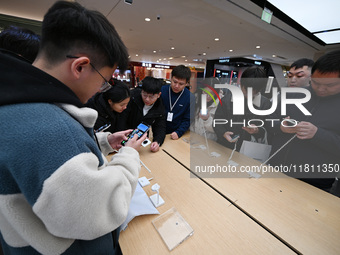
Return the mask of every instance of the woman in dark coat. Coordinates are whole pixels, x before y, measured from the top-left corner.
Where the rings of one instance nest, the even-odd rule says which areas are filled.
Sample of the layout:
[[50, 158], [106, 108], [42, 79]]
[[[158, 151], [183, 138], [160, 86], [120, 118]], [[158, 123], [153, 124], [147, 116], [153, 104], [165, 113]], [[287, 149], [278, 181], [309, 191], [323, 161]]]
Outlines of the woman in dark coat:
[[108, 131], [112, 133], [123, 130], [124, 128], [124, 124], [121, 119], [121, 114], [126, 108], [130, 100], [130, 91], [128, 87], [124, 82], [115, 79], [111, 79], [110, 84], [112, 81], [112, 87], [107, 91], [102, 93], [98, 93], [93, 96], [86, 104], [86, 106], [96, 110], [98, 113], [98, 118], [95, 124], [94, 128], [96, 132], [103, 131]]

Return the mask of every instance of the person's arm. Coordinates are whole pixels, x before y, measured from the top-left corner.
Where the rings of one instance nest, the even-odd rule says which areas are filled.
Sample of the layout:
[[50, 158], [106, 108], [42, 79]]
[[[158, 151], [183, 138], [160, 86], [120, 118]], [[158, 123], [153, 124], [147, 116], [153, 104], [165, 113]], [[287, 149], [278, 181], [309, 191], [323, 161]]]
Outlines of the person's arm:
[[166, 134], [166, 118], [165, 114], [162, 114], [162, 116], [158, 118], [156, 118], [154, 123], [152, 125], [153, 138], [153, 142], [157, 142], [160, 146], [163, 144]]
[[314, 146], [318, 147], [327, 152], [338, 157], [340, 157], [340, 135], [332, 131], [322, 128], [316, 126], [309, 122], [302, 121], [294, 128], [293, 128], [295, 131], [298, 139], [309, 140], [313, 143]]
[[183, 117], [179, 126], [174, 132], [176, 133], [178, 137], [177, 139], [181, 137], [189, 128], [192, 120], [191, 117], [194, 117], [195, 103], [195, 99], [194, 95], [190, 92], [189, 93], [190, 103], [187, 104], [187, 107], [183, 115]]
[[[12, 173], [15, 177], [22, 193], [31, 205], [35, 214], [42, 223], [52, 235], [65, 238], [91, 240], [99, 237], [119, 227], [126, 218], [130, 201], [135, 189], [140, 169], [140, 161], [138, 152], [128, 145], [120, 149], [118, 153], [113, 156], [111, 162], [107, 161], [98, 149], [95, 140], [91, 138], [84, 128], [77, 123], [64, 123], [59, 120], [58, 125], [54, 125], [53, 118], [49, 117], [44, 122], [50, 125], [45, 125], [36, 132], [26, 137], [24, 143], [20, 143], [21, 152], [30, 146], [30, 153], [20, 154]], [[14, 147], [12, 151], [18, 151], [19, 148]]]

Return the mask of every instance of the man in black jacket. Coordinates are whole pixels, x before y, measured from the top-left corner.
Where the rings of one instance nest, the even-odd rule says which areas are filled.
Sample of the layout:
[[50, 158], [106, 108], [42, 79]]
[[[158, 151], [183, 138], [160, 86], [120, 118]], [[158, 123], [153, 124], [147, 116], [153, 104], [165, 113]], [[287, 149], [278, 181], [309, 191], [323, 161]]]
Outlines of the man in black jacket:
[[[287, 174], [324, 190], [329, 191], [334, 181], [335, 173], [339, 173], [340, 161], [340, 55], [340, 50], [326, 53], [316, 61], [312, 69], [311, 85], [308, 89], [311, 94], [311, 99], [303, 106], [312, 114], [306, 116], [293, 104], [287, 105], [286, 114], [292, 119], [298, 121], [298, 125], [290, 126], [285, 121], [279, 126], [276, 134], [273, 140], [273, 149], [272, 154], [276, 153], [269, 163], [276, 166], [283, 166], [291, 170]], [[289, 99], [302, 97], [300, 93], [289, 93]], [[288, 144], [284, 145], [289, 139], [293, 139]]]
[[165, 109], [161, 97], [160, 98], [161, 92], [162, 82], [158, 79], [148, 76], [143, 79], [141, 87], [139, 87], [131, 91], [131, 97], [127, 109], [123, 112], [123, 116], [125, 116], [125, 120], [126, 128], [136, 128], [140, 123], [144, 122], [152, 127], [153, 139], [150, 148], [152, 152], [156, 152], [159, 150], [159, 146], [163, 143], [166, 133], [166, 126]]
[[[233, 115], [234, 109], [232, 98], [232, 94], [228, 89], [222, 100], [222, 104], [218, 105], [214, 118], [214, 119], [219, 120], [225, 119], [229, 122], [225, 124], [220, 124], [212, 125], [217, 136], [217, 142], [231, 149], [235, 148], [235, 143], [237, 143], [236, 151], [239, 151], [243, 141], [250, 141], [253, 135], [256, 139], [263, 138], [265, 134], [264, 128], [256, 127], [262, 123], [257, 121], [249, 122], [253, 119], [258, 120], [264, 119], [264, 116], [260, 116], [252, 113], [250, 110], [246, 99], [244, 102], [245, 113], [241, 115]], [[246, 69], [241, 75], [240, 86], [244, 97], [247, 98], [247, 92], [248, 88], [253, 88], [253, 96], [252, 100], [254, 108], [258, 110], [268, 110], [271, 106], [270, 100], [261, 95], [260, 91], [264, 89], [267, 82], [267, 78], [265, 70], [261, 67], [257, 66], [253, 66]], [[239, 139], [232, 139], [234, 135], [238, 135]], [[253, 123], [249, 125], [245, 123]]]

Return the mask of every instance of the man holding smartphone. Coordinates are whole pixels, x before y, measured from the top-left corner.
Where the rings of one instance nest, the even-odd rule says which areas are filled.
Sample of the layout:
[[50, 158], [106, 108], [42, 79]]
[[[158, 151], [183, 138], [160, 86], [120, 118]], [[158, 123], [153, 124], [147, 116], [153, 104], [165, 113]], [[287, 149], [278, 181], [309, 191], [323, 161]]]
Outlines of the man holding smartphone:
[[[306, 115], [299, 110], [294, 104], [287, 105], [286, 114], [297, 123], [291, 126], [285, 121], [280, 125], [275, 126], [276, 132], [273, 138], [273, 145], [272, 154], [274, 155], [269, 162], [272, 166], [285, 166], [292, 170], [288, 175], [302, 180], [314, 186], [329, 192], [335, 180], [336, 172], [340, 165], [340, 120], [338, 116], [340, 116], [340, 50], [327, 53], [319, 58], [312, 67], [311, 86], [307, 88], [311, 93], [311, 97], [309, 101], [303, 105], [312, 115]], [[302, 93], [289, 93], [289, 100], [299, 99]], [[279, 106], [276, 111], [279, 117], [281, 109]]]
[[[0, 166], [0, 240], [5, 254], [117, 254], [121, 251], [118, 244], [119, 228], [127, 216], [130, 201], [135, 189], [140, 169], [140, 162], [138, 150], [146, 135], [139, 140], [135, 137], [126, 143], [122, 149], [121, 142], [131, 130], [111, 134], [104, 131], [94, 135], [93, 129], [98, 113], [92, 109], [84, 107], [84, 103], [99, 90], [104, 91], [110, 87], [108, 82], [117, 66], [122, 70], [128, 66], [128, 54], [126, 48], [115, 29], [101, 13], [86, 9], [76, 2], [61, 1], [56, 3], [47, 11], [42, 24], [42, 37], [40, 50], [33, 65], [4, 54], [0, 54], [0, 118], [7, 121], [0, 121]], [[104, 156], [115, 149], [120, 150], [109, 163]]]

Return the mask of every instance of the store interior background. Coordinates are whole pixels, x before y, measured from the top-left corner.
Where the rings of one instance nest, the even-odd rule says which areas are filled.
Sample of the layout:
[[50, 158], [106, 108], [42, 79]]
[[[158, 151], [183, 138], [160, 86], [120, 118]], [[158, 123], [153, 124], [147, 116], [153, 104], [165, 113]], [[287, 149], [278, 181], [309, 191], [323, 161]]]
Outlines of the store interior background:
[[[309, 58], [315, 60], [326, 52], [340, 48], [340, 40], [334, 40], [327, 43], [305, 28], [285, 14], [285, 10], [279, 9], [272, 5], [278, 1], [254, 0], [143, 0], [79, 0], [78, 2], [88, 8], [97, 10], [104, 14], [115, 27], [128, 49], [130, 56], [130, 68], [122, 75], [117, 70], [113, 76], [124, 81], [133, 87], [146, 76], [151, 76], [163, 79], [166, 83], [170, 79], [171, 71], [174, 66], [181, 64], [188, 66], [192, 71], [191, 89], [194, 93], [196, 89], [196, 78], [211, 77], [215, 76], [228, 83], [237, 83], [242, 72], [247, 67], [253, 65], [260, 65], [265, 67], [267, 74], [275, 77], [284, 86], [285, 74], [291, 64], [299, 58]], [[1, 0], [0, 7], [0, 30], [9, 25], [15, 25], [28, 28], [40, 34], [41, 24], [44, 15], [55, 0]], [[316, 24], [320, 25], [327, 24], [327, 20], [331, 20], [331, 27], [321, 28], [317, 32], [324, 31], [332, 32], [340, 38], [340, 1], [328, 0], [321, 1], [307, 0], [292, 1], [292, 0], [281, 1], [289, 8], [306, 15]], [[269, 23], [261, 19], [264, 7], [273, 12]]]

